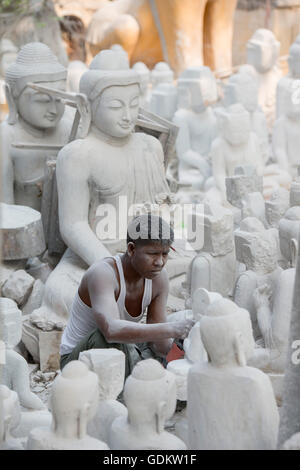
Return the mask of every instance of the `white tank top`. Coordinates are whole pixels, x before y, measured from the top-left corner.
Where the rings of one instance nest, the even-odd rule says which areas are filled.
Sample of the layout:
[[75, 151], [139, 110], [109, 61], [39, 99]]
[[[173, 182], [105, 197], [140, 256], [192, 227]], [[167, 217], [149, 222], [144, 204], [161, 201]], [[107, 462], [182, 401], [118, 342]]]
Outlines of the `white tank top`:
[[[77, 291], [72, 305], [70, 317], [66, 327], [63, 333], [60, 348], [60, 355], [70, 354], [80, 341], [92, 331], [97, 328], [97, 325], [93, 313], [93, 309], [85, 304], [81, 299]], [[142, 310], [139, 316], [134, 317], [128, 313], [125, 306], [126, 292], [126, 286], [122, 264], [120, 256], [117, 255], [111, 258], [115, 259], [120, 279], [120, 292], [117, 301], [120, 319], [135, 322], [140, 322], [147, 308], [151, 302], [152, 296], [152, 280], [145, 279], [142, 303]], [[105, 262], [107, 258], [103, 260], [108, 268], [115, 274], [113, 267], [109, 263]]]

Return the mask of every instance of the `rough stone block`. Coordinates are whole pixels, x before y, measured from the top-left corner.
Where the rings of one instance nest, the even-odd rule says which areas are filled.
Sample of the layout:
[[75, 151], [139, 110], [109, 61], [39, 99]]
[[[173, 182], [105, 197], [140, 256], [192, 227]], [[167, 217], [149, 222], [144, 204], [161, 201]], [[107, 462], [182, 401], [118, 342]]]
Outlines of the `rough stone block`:
[[0, 298], [0, 340], [4, 341], [7, 348], [11, 349], [15, 347], [21, 340], [22, 325], [22, 313], [18, 308], [16, 303], [12, 300], [7, 298]]
[[38, 280], [36, 280], [33, 286], [32, 291], [28, 299], [28, 300], [22, 309], [23, 315], [26, 315], [31, 313], [36, 309], [37, 309], [41, 306], [43, 298], [44, 292], [45, 287], [42, 281]]
[[2, 288], [2, 294], [3, 296], [13, 300], [20, 306], [24, 305], [28, 298], [32, 290], [35, 279], [23, 270], [18, 270], [12, 273], [4, 284]]
[[2, 258], [5, 260], [11, 260], [26, 259], [41, 254], [46, 248], [45, 243], [41, 215], [38, 211], [26, 206], [12, 205], [1, 203], [0, 208], [1, 213], [0, 230], [2, 238]]
[[79, 359], [87, 365], [89, 369], [96, 373], [99, 379], [99, 392], [101, 400], [115, 400], [123, 389], [125, 374], [125, 356], [123, 352], [113, 348], [108, 349], [93, 349], [79, 353]]
[[40, 370], [43, 372], [52, 371], [57, 371], [60, 367], [60, 359], [59, 350], [61, 341], [62, 331], [58, 331], [54, 330], [49, 332], [41, 331], [39, 333], [39, 343], [40, 365]]

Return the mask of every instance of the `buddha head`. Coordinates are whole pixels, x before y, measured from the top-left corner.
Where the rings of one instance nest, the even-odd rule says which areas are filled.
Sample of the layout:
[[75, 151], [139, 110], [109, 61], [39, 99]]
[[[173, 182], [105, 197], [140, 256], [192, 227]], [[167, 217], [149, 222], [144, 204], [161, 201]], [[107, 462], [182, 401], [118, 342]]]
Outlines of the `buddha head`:
[[43, 130], [55, 128], [62, 117], [64, 113], [64, 106], [60, 99], [32, 89], [26, 85], [32, 82], [60, 90], [65, 90], [67, 71], [59, 62], [47, 45], [37, 42], [33, 43], [29, 43], [22, 47], [15, 62], [8, 67], [5, 75], [7, 100], [9, 107], [9, 114], [8, 123], [14, 124], [18, 116], [31, 127]]
[[163, 433], [165, 421], [171, 417], [175, 411], [176, 405], [176, 384], [174, 375], [163, 368], [159, 362], [153, 359], [148, 359], [139, 362], [134, 368], [131, 375], [127, 378], [124, 389], [124, 398], [128, 411], [128, 420], [134, 427], [139, 428], [143, 426], [150, 428], [156, 433]]
[[176, 88], [173, 84], [167, 83], [161, 83], [153, 90], [151, 100], [151, 111], [155, 113], [168, 120], [172, 120], [177, 108], [177, 92]]
[[92, 123], [99, 131], [108, 136], [119, 139], [129, 136], [134, 130], [138, 116], [140, 96], [140, 82], [139, 75], [133, 70], [129, 68], [128, 62], [122, 52], [114, 50], [104, 50], [97, 54], [94, 58], [90, 65], [89, 69], [82, 77], [80, 81], [80, 92], [86, 94], [91, 104], [91, 115]]
[[265, 29], [258, 29], [253, 35], [247, 44], [247, 63], [253, 65], [259, 73], [265, 73], [271, 69], [275, 65], [279, 55], [280, 47], [280, 43], [276, 39], [274, 35], [271, 30]]
[[225, 88], [224, 97], [224, 102], [225, 106], [229, 106], [236, 103], [241, 103], [249, 113], [253, 112], [257, 109], [258, 105], [258, 83], [250, 74], [246, 73], [238, 73], [231, 76]]
[[86, 429], [88, 421], [95, 415], [97, 408], [99, 394], [98, 385], [98, 376], [93, 372], [89, 371], [87, 366], [82, 361], [70, 361], [63, 369], [61, 375], [58, 376], [53, 383], [51, 397], [51, 408], [53, 417], [52, 428], [53, 432], [60, 437], [65, 438], [82, 439], [86, 434]]
[[132, 69], [139, 75], [140, 79], [140, 84], [141, 92], [143, 95], [147, 93], [150, 81], [150, 72], [147, 66], [142, 62], [138, 62], [133, 65]]
[[277, 254], [278, 250], [277, 233], [276, 229], [265, 229], [264, 224], [254, 217], [247, 217], [241, 221], [240, 228], [234, 232], [235, 239], [236, 255], [238, 261], [245, 264], [247, 270], [250, 270], [264, 274], [274, 271], [277, 267]]
[[162, 83], [168, 83], [172, 84], [174, 80], [174, 73], [167, 63], [165, 62], [158, 62], [154, 67], [151, 72], [151, 77], [152, 87], [153, 89], [157, 86]]
[[22, 312], [18, 308], [16, 303], [11, 299], [2, 297], [0, 300], [0, 340], [4, 341], [8, 349], [12, 349], [18, 345], [21, 340], [22, 334]]
[[203, 66], [191, 67], [182, 72], [178, 80], [178, 91], [179, 95], [183, 94], [186, 95], [186, 88], [189, 92], [190, 104], [191, 109], [199, 113], [204, 111], [207, 106], [216, 102], [218, 97], [216, 81], [214, 76], [209, 67]]
[[295, 79], [300, 79], [300, 35], [299, 35], [291, 46], [289, 52], [288, 63], [291, 76]]
[[300, 232], [300, 208], [298, 205], [287, 210], [284, 216], [279, 223], [279, 229], [280, 249], [282, 254], [288, 262], [289, 261], [292, 267], [295, 267], [298, 253], [299, 240]]
[[10, 65], [15, 62], [17, 57], [18, 51], [17, 47], [8, 39], [4, 38], [0, 41], [0, 76], [4, 77], [7, 70]]
[[[205, 315], [212, 318], [222, 316], [220, 317], [226, 316], [230, 317], [235, 316], [235, 327], [242, 333], [241, 340], [241, 345], [242, 345], [246, 360], [250, 359], [254, 353], [255, 343], [253, 335], [253, 331], [252, 326], [250, 315], [248, 311], [240, 307], [232, 301], [228, 299], [222, 298], [215, 298], [208, 306], [205, 311]], [[202, 318], [201, 320], [201, 328], [202, 326]]]
[[229, 314], [231, 315], [219, 316], [204, 316], [201, 321], [201, 327], [200, 329], [202, 341], [208, 355], [209, 361], [215, 368], [236, 367], [241, 367], [246, 366], [246, 360], [243, 345], [243, 336], [237, 324], [237, 314]]
[[223, 137], [231, 146], [238, 147], [248, 142], [249, 137], [251, 129], [249, 112], [244, 108], [242, 104], [238, 103], [229, 106], [225, 111], [220, 111], [219, 114]]

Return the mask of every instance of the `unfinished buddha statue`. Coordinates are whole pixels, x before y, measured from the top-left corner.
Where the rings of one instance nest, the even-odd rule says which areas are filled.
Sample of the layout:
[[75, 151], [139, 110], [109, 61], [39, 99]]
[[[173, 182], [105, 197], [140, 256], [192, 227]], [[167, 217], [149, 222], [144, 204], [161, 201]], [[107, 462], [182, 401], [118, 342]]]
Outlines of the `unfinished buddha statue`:
[[174, 375], [165, 370], [159, 362], [152, 359], [148, 359], [138, 363], [134, 368], [131, 376], [127, 378], [124, 389], [124, 398], [128, 411], [128, 417], [122, 416], [116, 418], [112, 425], [110, 436], [110, 448], [121, 450], [156, 449], [182, 450], [187, 449], [185, 445], [179, 438], [164, 430], [165, 421], [173, 415], [176, 405], [176, 388]]
[[224, 103], [226, 107], [236, 103], [241, 103], [249, 113], [250, 117], [250, 125], [251, 131], [257, 135], [260, 144], [263, 161], [266, 163], [269, 157], [268, 130], [266, 118], [263, 112], [258, 105], [258, 82], [252, 78], [250, 74], [239, 72], [239, 73], [232, 75], [229, 79], [224, 92]]
[[259, 84], [259, 91], [258, 100], [259, 104], [266, 115], [269, 127], [271, 127], [275, 117], [276, 91], [277, 83], [281, 76], [281, 72], [276, 64], [279, 56], [280, 44], [276, 39], [272, 31], [265, 29], [258, 29], [247, 43], [247, 63], [253, 66], [256, 72], [256, 76]]
[[56, 378], [52, 386], [51, 397], [51, 408], [53, 416], [52, 425], [51, 429], [47, 428], [36, 428], [31, 431], [29, 435], [27, 447], [28, 450], [108, 450], [107, 444], [91, 437], [87, 433], [87, 424], [96, 412], [98, 400], [98, 378], [96, 374], [88, 370], [87, 366], [80, 361], [71, 361], [63, 370], [61, 375]]
[[196, 289], [201, 287], [213, 292], [217, 292], [225, 296], [231, 295], [234, 288], [236, 273], [236, 260], [234, 247], [233, 230], [233, 216], [232, 211], [217, 204], [204, 205], [204, 214], [199, 219], [198, 223], [202, 228], [204, 235], [204, 242], [201, 251], [195, 256], [190, 264], [187, 276], [188, 293], [192, 297]]
[[[100, 259], [126, 250], [126, 232], [128, 221], [128, 210], [138, 203], [154, 203], [159, 194], [168, 194], [169, 190], [164, 172], [162, 147], [157, 139], [146, 134], [133, 132], [138, 115], [140, 92], [138, 75], [128, 67], [123, 55], [117, 51], [106, 50], [99, 53], [91, 63], [89, 71], [84, 74], [80, 83], [80, 91], [88, 96], [91, 104], [92, 119], [90, 130], [86, 138], [77, 140], [67, 145], [60, 151], [57, 162], [57, 180], [59, 203], [59, 217], [61, 234], [68, 248], [57, 267], [48, 278], [42, 307], [33, 313], [30, 321], [23, 325], [23, 341], [27, 344], [26, 335], [38, 334], [32, 332], [32, 321], [38, 326], [51, 329], [55, 324], [61, 326], [68, 318], [70, 307], [83, 274], [89, 266]], [[107, 222], [111, 223], [112, 233], [105, 233], [103, 228]], [[38, 357], [37, 349], [31, 353]], [[107, 214], [108, 208], [113, 210]]]
[[249, 164], [255, 166], [258, 175], [261, 176], [263, 174], [264, 164], [263, 157], [257, 136], [251, 131], [250, 116], [249, 112], [239, 103], [228, 106], [230, 107], [219, 111], [221, 130], [221, 135], [215, 139], [212, 145], [211, 152], [213, 172], [216, 187], [220, 194], [221, 201], [226, 201], [226, 193], [225, 178], [234, 175], [234, 171], [237, 166]]
[[27, 43], [20, 51], [15, 62], [8, 67], [5, 77], [6, 85], [6, 94], [9, 107], [9, 117], [1, 124], [2, 168], [2, 189], [3, 201], [10, 204], [14, 203], [29, 206], [37, 210], [41, 210], [41, 194], [47, 157], [54, 159], [56, 155], [54, 150], [30, 150], [12, 147], [14, 143], [37, 144], [46, 144], [63, 145], [67, 142], [71, 127], [71, 122], [64, 115], [64, 105], [60, 100], [32, 89], [27, 86], [30, 81], [61, 90], [65, 89], [67, 71], [58, 61], [49, 48], [44, 43]]
[[[300, 100], [296, 99], [292, 92], [285, 94], [285, 113], [280, 116], [276, 121], [274, 126], [272, 143], [274, 156], [276, 159], [281, 170], [288, 172], [293, 178], [297, 176], [297, 166], [299, 163], [299, 156], [298, 151], [300, 143]], [[294, 85], [294, 92], [300, 94], [300, 81], [298, 80]]]
[[180, 97], [181, 89], [184, 94], [188, 93], [189, 101], [189, 106], [178, 110], [174, 115], [173, 122], [180, 127], [176, 143], [176, 149], [179, 162], [178, 167], [179, 182], [191, 184], [196, 189], [201, 189], [207, 179], [211, 174], [211, 170], [209, 158], [212, 143], [217, 134], [217, 127], [216, 118], [212, 109], [209, 105], [213, 103], [217, 100], [217, 92], [216, 81], [211, 71], [208, 67], [203, 66], [199, 67], [192, 67], [184, 71], [180, 76], [178, 80], [178, 92]]
[[209, 316], [203, 317], [201, 323], [201, 337], [209, 358], [209, 362], [195, 364], [190, 371], [188, 378], [188, 390], [187, 413], [189, 424], [189, 448], [194, 449], [210, 450], [257, 449], [275, 449], [279, 422], [279, 418], [272, 386], [268, 377], [260, 370], [247, 366], [243, 345], [242, 333], [237, 318], [238, 314], [234, 313], [230, 315], [213, 317]]
[[140, 106], [147, 109], [149, 107], [150, 97], [150, 92], [149, 88], [150, 82], [150, 71], [146, 65], [142, 62], [137, 62], [133, 65], [132, 69], [139, 75], [140, 79], [140, 89], [141, 93], [140, 98]]
[[266, 324], [264, 316], [260, 316], [255, 307], [254, 296], [254, 290], [267, 284], [270, 295], [275, 294], [277, 282], [282, 270], [277, 263], [278, 241], [277, 229], [265, 229], [261, 221], [252, 217], [248, 217], [242, 221], [239, 229], [235, 231], [235, 243], [237, 260], [246, 265], [246, 271], [241, 274], [237, 280], [235, 288], [234, 301], [241, 307], [246, 309], [250, 312], [254, 332], [254, 336], [256, 340], [262, 336], [265, 347], [270, 348], [272, 345], [272, 337], [268, 323]]
[[174, 73], [172, 69], [170, 67], [168, 63], [164, 62], [158, 62], [154, 67], [151, 72], [151, 76], [152, 88], [154, 89], [159, 85], [163, 83], [166, 83], [173, 84], [174, 80]]
[[277, 87], [276, 98], [276, 115], [277, 119], [281, 116], [285, 114], [286, 110], [286, 97], [295, 91], [295, 87], [297, 87], [297, 82], [300, 78], [300, 34], [291, 46], [289, 50], [289, 55], [288, 59], [289, 71], [288, 75], [281, 78], [278, 83]]

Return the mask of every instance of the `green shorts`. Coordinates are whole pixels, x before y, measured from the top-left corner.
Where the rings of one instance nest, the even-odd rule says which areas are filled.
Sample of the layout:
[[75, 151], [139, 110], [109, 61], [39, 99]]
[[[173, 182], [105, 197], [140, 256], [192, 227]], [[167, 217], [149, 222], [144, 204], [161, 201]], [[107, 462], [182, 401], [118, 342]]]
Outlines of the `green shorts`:
[[156, 355], [150, 348], [147, 343], [135, 344], [108, 343], [103, 335], [98, 328], [90, 333], [80, 341], [78, 345], [74, 348], [72, 352], [61, 356], [60, 361], [61, 370], [69, 362], [73, 360], [78, 360], [80, 352], [92, 349], [98, 349], [115, 348], [122, 351], [125, 355], [125, 378], [127, 378], [131, 373], [135, 365], [141, 360], [152, 358], [157, 360], [164, 365], [164, 359]]

